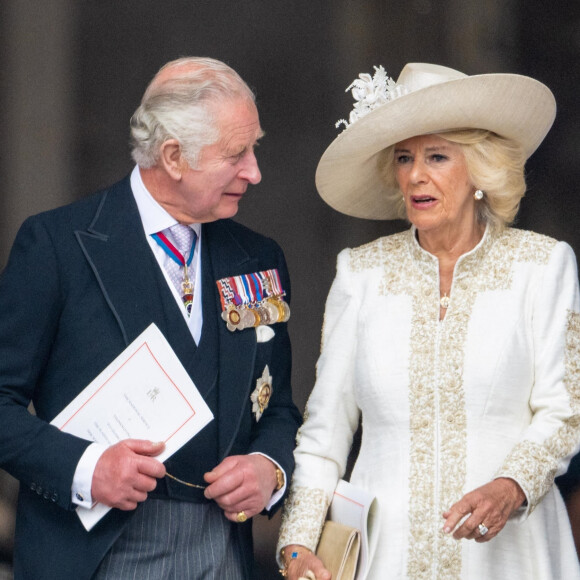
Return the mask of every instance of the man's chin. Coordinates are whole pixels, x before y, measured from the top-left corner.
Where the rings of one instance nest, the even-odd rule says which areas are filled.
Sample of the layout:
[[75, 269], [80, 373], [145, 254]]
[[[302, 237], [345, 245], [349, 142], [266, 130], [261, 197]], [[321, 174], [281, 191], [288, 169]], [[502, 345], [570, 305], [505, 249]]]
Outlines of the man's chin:
[[233, 201], [222, 207], [220, 209], [216, 214], [216, 219], [229, 219], [234, 217], [238, 213], [239, 209], [239, 198], [235, 202]]
[[232, 195], [232, 196], [228, 198], [228, 203], [224, 204], [224, 205], [221, 209], [220, 213], [224, 214], [225, 219], [226, 218], [235, 216], [240, 208], [240, 202], [242, 198], [241, 194], [236, 196]]

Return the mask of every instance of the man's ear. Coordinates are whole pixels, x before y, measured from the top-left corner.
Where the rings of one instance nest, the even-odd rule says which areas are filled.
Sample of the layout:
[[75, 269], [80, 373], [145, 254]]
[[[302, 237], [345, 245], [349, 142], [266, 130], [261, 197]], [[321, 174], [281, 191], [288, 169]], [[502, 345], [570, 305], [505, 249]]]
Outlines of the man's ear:
[[159, 162], [167, 174], [175, 181], [180, 181], [181, 179], [184, 168], [187, 164], [183, 158], [181, 146], [177, 139], [169, 139], [162, 144], [160, 150]]

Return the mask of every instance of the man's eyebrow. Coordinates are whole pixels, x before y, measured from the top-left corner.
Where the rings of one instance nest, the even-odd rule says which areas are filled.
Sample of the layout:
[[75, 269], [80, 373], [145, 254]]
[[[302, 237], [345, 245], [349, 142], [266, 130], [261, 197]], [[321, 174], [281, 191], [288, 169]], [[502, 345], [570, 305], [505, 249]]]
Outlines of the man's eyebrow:
[[259, 140], [263, 138], [265, 136], [265, 132], [264, 131], [260, 129], [260, 131], [257, 135], [252, 143], [248, 145], [244, 145], [241, 150], [245, 150], [249, 147], [252, 148], [258, 146], [259, 144]]

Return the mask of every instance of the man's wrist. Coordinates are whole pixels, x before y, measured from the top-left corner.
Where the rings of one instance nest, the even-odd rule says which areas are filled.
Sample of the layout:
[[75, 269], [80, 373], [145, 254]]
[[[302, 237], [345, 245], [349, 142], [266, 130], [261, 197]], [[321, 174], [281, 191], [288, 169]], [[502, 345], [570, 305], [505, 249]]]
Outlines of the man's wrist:
[[92, 492], [92, 481], [97, 462], [107, 448], [105, 444], [91, 443], [85, 450], [78, 463], [73, 478], [71, 493], [71, 499], [72, 503], [83, 508], [89, 509], [93, 506]]

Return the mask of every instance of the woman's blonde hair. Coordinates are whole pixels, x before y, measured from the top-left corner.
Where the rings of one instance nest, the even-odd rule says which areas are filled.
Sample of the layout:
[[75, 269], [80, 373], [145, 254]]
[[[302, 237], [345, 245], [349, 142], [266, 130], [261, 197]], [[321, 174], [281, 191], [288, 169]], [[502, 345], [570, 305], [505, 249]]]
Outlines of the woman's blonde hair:
[[[503, 137], [493, 132], [479, 129], [466, 129], [438, 133], [437, 135], [444, 139], [461, 146], [466, 162], [469, 176], [474, 188], [484, 191], [484, 197], [476, 203], [477, 220], [499, 231], [512, 223], [519, 209], [520, 202], [526, 191], [524, 168], [526, 159], [524, 151], [515, 141]], [[395, 177], [394, 154], [395, 144], [383, 151], [384, 167], [383, 174], [390, 188], [388, 203], [396, 207], [399, 218], [406, 219], [405, 203]]]

